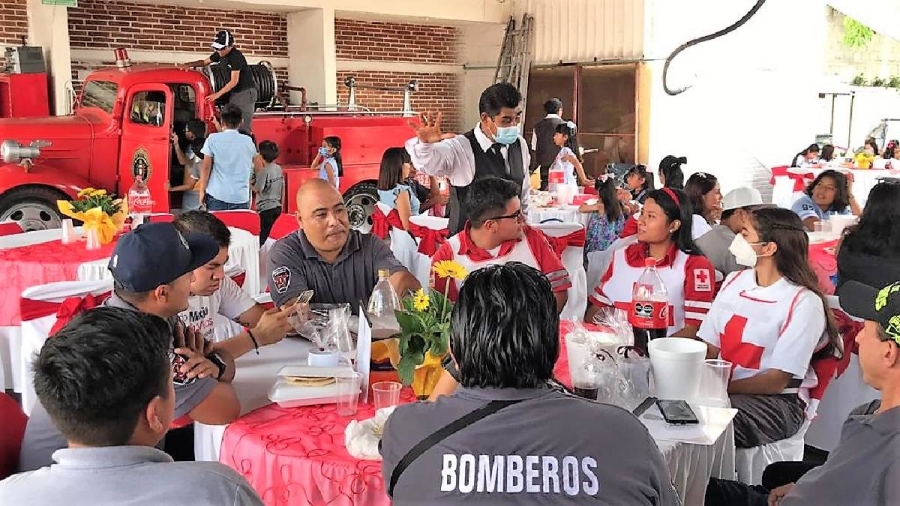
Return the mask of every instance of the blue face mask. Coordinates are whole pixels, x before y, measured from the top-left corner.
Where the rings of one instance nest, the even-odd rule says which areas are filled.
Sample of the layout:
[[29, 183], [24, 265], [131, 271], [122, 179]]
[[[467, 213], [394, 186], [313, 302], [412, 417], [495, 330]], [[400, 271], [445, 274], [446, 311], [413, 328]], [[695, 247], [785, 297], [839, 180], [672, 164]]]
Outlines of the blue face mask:
[[512, 126], [510, 127], [498, 127], [494, 138], [497, 143], [500, 143], [505, 145], [509, 145], [513, 143], [518, 139], [519, 133], [517, 126]]
[[328, 151], [328, 148], [324, 147], [319, 147], [318, 151], [321, 156], [324, 157], [329, 157], [331, 156]]

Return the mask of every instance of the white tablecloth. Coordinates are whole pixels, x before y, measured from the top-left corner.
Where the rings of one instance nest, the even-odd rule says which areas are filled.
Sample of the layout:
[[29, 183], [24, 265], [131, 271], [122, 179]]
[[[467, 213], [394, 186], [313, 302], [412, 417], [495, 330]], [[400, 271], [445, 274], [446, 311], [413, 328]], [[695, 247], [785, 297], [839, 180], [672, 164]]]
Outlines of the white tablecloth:
[[[274, 382], [278, 371], [285, 365], [305, 365], [308, 352], [312, 345], [309, 341], [301, 338], [286, 338], [281, 342], [261, 348], [259, 356], [252, 351], [237, 359], [236, 363], [237, 369], [236, 377], [232, 383], [241, 406], [241, 415], [246, 414], [270, 403], [267, 392]], [[223, 436], [227, 425], [213, 426], [195, 422], [194, 429], [195, 460], [200, 461], [218, 461]]]
[[852, 353], [848, 367], [841, 376], [833, 380], [828, 386], [824, 396], [817, 409], [817, 416], [811, 423], [805, 438], [806, 444], [827, 451], [832, 451], [838, 444], [843, 425], [852, 410], [863, 404], [880, 397], [879, 392], [865, 383], [862, 378], [862, 371], [859, 364], [859, 357]]
[[530, 225], [539, 224], [546, 220], [556, 219], [565, 223], [576, 223], [581, 225], [587, 227], [590, 217], [590, 213], [582, 213], [578, 212], [579, 206], [570, 205], [563, 208], [555, 207], [536, 207], [532, 206], [527, 209], [527, 220]]
[[730, 426], [719, 438], [714, 445], [706, 445], [679, 443], [668, 441], [657, 441], [658, 446], [664, 457], [673, 483], [683, 501], [684, 506], [703, 506], [707, 484], [711, 477], [735, 480], [735, 452], [733, 430]]
[[861, 207], [865, 207], [870, 190], [878, 183], [878, 179], [888, 177], [900, 177], [900, 175], [894, 175], [888, 170], [869, 169], [864, 170], [835, 167], [836, 168], [792, 168], [788, 169], [789, 173], [804, 175], [811, 174], [813, 178], [816, 177], [825, 170], [837, 170], [843, 173], [848, 173], [852, 174], [854, 180], [853, 185], [853, 194]]

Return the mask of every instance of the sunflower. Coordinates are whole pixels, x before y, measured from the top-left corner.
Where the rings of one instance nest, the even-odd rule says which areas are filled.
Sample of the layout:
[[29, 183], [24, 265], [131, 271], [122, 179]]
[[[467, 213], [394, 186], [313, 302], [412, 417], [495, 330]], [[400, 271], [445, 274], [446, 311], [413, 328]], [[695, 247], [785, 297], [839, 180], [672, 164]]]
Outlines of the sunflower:
[[80, 198], [89, 197], [93, 195], [97, 190], [91, 187], [87, 187], [78, 192], [77, 197]]
[[436, 276], [443, 278], [452, 278], [458, 281], [461, 281], [465, 279], [467, 275], [467, 270], [457, 262], [450, 260], [436, 262], [433, 267], [433, 270]]
[[413, 304], [414, 308], [418, 311], [423, 311], [427, 310], [430, 304], [430, 297], [425, 293], [424, 289], [420, 288], [414, 295]]

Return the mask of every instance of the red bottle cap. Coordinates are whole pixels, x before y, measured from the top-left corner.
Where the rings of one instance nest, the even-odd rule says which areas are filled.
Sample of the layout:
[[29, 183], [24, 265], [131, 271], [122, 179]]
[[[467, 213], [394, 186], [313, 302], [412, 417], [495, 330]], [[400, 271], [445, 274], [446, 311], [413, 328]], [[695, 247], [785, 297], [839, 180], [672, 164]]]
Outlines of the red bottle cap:
[[652, 258], [653, 257], [649, 257], [645, 259], [645, 267], [655, 267], [657, 263], [656, 259]]

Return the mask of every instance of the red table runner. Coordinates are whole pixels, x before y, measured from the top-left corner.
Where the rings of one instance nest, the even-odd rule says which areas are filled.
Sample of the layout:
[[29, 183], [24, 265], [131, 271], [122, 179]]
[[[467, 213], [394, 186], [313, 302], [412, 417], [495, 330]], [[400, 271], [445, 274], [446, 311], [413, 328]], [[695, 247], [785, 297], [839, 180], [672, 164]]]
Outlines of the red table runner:
[[115, 241], [96, 250], [86, 250], [84, 241], [65, 245], [59, 240], [0, 250], [0, 308], [0, 326], [17, 326], [21, 323], [19, 304], [22, 291], [30, 287], [53, 282], [77, 280], [78, 269], [81, 264], [110, 257], [115, 245]]

